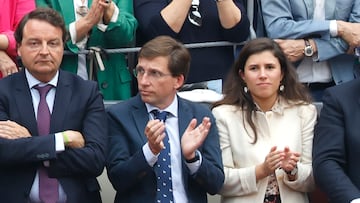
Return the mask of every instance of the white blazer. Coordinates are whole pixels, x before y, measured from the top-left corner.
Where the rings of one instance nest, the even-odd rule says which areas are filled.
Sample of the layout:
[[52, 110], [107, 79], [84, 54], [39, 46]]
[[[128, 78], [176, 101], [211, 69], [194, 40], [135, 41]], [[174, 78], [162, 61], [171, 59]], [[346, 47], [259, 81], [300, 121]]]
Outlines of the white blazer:
[[296, 105], [288, 103], [281, 99], [274, 106], [271, 111], [265, 112], [257, 111], [254, 123], [257, 127], [258, 137], [256, 144], [252, 144], [254, 135], [250, 126], [243, 119], [241, 108], [230, 105], [222, 105], [214, 108], [213, 113], [216, 119], [216, 123], [219, 131], [223, 162], [224, 166], [225, 180], [222, 190], [220, 192], [222, 203], [263, 203], [268, 181], [268, 177], [256, 182], [255, 169], [256, 165], [263, 163], [272, 146], [277, 146], [278, 149], [283, 149], [286, 145], [293, 151], [299, 152], [301, 156], [298, 166], [298, 172], [296, 181], [289, 181], [284, 171], [280, 169], [276, 169], [276, 176], [278, 183], [282, 203], [305, 203], [309, 202], [306, 193], [314, 189], [314, 183], [312, 173], [312, 154], [313, 132], [317, 116], [317, 112], [315, 106], [311, 104], [305, 105]]

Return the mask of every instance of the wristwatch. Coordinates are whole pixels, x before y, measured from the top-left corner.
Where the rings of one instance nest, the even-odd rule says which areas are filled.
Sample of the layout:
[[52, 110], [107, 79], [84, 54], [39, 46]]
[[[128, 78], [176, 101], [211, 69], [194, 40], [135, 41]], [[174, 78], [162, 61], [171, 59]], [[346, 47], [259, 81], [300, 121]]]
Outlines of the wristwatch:
[[196, 149], [195, 153], [195, 157], [189, 160], [184, 160], [188, 163], [193, 163], [199, 160], [200, 160], [200, 155], [198, 151]]
[[289, 171], [284, 170], [287, 175], [295, 176], [297, 174], [298, 170], [297, 166], [295, 166], [293, 170]]
[[309, 57], [313, 56], [314, 52], [313, 48], [310, 43], [308, 39], [304, 39], [305, 43], [304, 54], [305, 56]]

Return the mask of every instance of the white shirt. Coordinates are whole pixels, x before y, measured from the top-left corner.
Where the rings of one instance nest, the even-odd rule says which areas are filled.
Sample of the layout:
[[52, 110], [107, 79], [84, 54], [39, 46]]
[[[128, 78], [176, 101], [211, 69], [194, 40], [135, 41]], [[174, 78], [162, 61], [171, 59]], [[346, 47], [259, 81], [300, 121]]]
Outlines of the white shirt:
[[[164, 111], [171, 113], [171, 116], [168, 116], [165, 123], [166, 124], [166, 128], [169, 138], [171, 154], [171, 164], [172, 184], [174, 200], [176, 202], [187, 203], [188, 201], [185, 190], [183, 181], [182, 172], [182, 158], [180, 138], [178, 124], [178, 100], [176, 95], [173, 101], [167, 108], [159, 110]], [[143, 152], [146, 159], [149, 165], [153, 167], [157, 160], [158, 154], [156, 155], [153, 154], [150, 149], [147, 142], [143, 147]], [[194, 174], [199, 168], [201, 164], [202, 158], [200, 154], [200, 160], [192, 163], [186, 163], [186, 166], [190, 169], [190, 174]], [[149, 118], [152, 119], [151, 111], [158, 108], [145, 103], [147, 110], [149, 114]]]

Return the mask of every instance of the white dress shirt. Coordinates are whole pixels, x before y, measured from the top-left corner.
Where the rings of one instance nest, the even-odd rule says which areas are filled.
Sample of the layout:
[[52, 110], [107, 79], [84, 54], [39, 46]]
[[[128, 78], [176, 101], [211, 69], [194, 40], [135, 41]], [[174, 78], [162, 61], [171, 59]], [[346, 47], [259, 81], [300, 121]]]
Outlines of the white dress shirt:
[[[183, 181], [182, 172], [182, 158], [180, 138], [178, 124], [178, 100], [176, 95], [173, 101], [167, 108], [163, 109], [159, 109], [155, 107], [145, 103], [150, 119], [154, 119], [150, 111], [157, 109], [161, 111], [165, 111], [169, 112], [172, 116], [168, 116], [165, 123], [168, 136], [169, 136], [171, 155], [171, 164], [172, 184], [174, 199], [175, 202], [187, 203], [188, 201], [185, 190]], [[154, 155], [150, 149], [147, 142], [143, 147], [143, 152], [146, 159], [149, 165], [153, 167], [157, 160], [158, 154]], [[186, 163], [186, 166], [190, 169], [190, 174], [194, 174], [199, 168], [201, 164], [202, 158], [200, 152], [200, 160], [192, 163]]]

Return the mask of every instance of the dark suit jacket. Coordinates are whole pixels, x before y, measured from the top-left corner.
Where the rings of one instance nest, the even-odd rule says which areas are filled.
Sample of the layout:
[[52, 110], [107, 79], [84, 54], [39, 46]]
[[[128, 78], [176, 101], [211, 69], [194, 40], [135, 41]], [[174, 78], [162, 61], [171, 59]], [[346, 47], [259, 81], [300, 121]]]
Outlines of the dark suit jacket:
[[[139, 95], [128, 100], [112, 106], [108, 110], [109, 132], [109, 152], [107, 160], [107, 169], [109, 178], [117, 192], [115, 202], [136, 202], [140, 203], [147, 202], [155, 202], [156, 192], [156, 178], [152, 167], [149, 166], [142, 151], [142, 147], [148, 141], [144, 134], [144, 130], [149, 118], [146, 108]], [[207, 137], [200, 149], [203, 158], [202, 163], [198, 171], [191, 176], [182, 156], [181, 159], [183, 160], [182, 173], [184, 181], [184, 186], [189, 202], [198, 203], [203, 203], [207, 202], [207, 193], [214, 194], [218, 192], [222, 185], [224, 180], [224, 176], [220, 149], [218, 132], [216, 127], [214, 118], [209, 109], [201, 105], [179, 98], [178, 103], [179, 136], [182, 136], [190, 120], [195, 117], [200, 123], [205, 115], [210, 117], [212, 125]]]
[[[105, 163], [105, 155], [107, 127], [106, 116], [102, 99], [95, 82], [85, 81], [74, 75], [64, 71], [60, 71], [51, 119], [50, 135], [46, 136], [38, 136], [37, 125], [30, 92], [24, 71], [22, 71], [0, 80], [0, 120], [12, 120], [25, 127], [31, 133], [32, 137], [12, 140], [0, 138], [0, 196], [1, 202], [18, 203], [23, 203], [27, 202], [30, 190], [33, 183], [37, 168], [41, 165], [44, 160], [50, 160], [49, 175], [58, 179], [64, 190], [67, 195], [67, 203], [94, 202], [101, 202], [99, 190], [100, 186], [95, 178], [102, 173]], [[81, 132], [85, 139], [85, 147], [78, 149], [72, 149], [66, 148], [64, 152], [56, 153], [54, 133], [60, 132], [65, 130], [73, 130]]]
[[319, 121], [315, 129], [313, 152], [313, 171], [316, 182], [321, 189], [325, 192], [332, 202], [340, 203], [342, 202], [347, 203], [356, 198], [360, 198], [360, 163], [359, 159], [360, 153], [360, 80], [358, 79], [329, 89], [324, 93], [323, 104], [324, 104], [321, 112]]

